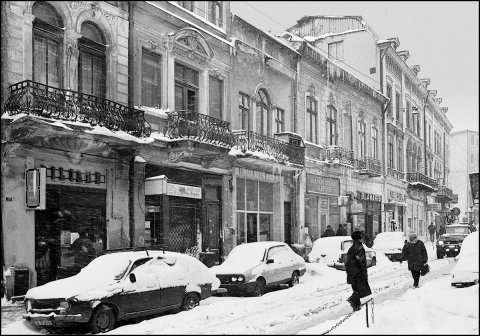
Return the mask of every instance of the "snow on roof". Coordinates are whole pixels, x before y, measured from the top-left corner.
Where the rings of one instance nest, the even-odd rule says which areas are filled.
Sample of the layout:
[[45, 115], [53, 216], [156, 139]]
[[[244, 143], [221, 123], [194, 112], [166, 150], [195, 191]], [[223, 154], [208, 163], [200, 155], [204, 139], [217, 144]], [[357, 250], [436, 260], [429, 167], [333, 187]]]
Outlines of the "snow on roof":
[[364, 28], [360, 28], [362, 29], [354, 29], [336, 33], [330, 33], [324, 34], [317, 36], [308, 35], [303, 38], [309, 42], [314, 42], [320, 39], [323, 39], [329, 37], [340, 35], [348, 34], [358, 32], [365, 31], [368, 29]]
[[143, 163], [148, 162], [142, 157], [137, 155], [136, 157], [135, 155], [134, 162], [138, 162]]
[[144, 111], [150, 114], [163, 116], [166, 118], [169, 116], [165, 113], [167, 112], [171, 112], [173, 111], [168, 108], [166, 109], [160, 108], [156, 108], [144, 106], [135, 106], [136, 109], [139, 109]]
[[139, 143], [150, 143], [154, 141], [151, 137], [147, 138], [138, 138], [123, 131], [112, 131], [105, 127], [96, 125], [97, 126], [94, 126], [92, 130], [85, 130], [85, 133], [100, 135], [104, 135], [118, 138], [129, 141], [133, 141]]

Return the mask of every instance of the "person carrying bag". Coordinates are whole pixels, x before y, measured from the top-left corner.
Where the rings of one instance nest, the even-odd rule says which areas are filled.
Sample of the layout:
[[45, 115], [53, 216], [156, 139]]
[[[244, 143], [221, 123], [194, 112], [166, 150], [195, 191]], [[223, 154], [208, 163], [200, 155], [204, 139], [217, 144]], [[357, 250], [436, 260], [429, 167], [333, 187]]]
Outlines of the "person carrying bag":
[[427, 264], [428, 259], [428, 255], [424, 243], [420, 240], [418, 240], [416, 233], [409, 233], [409, 240], [405, 244], [402, 250], [402, 256], [401, 254], [400, 264], [407, 259], [408, 265], [408, 270], [410, 270], [414, 281], [413, 287], [418, 289], [420, 276], [429, 272], [427, 271], [422, 274], [422, 268], [430, 268]]

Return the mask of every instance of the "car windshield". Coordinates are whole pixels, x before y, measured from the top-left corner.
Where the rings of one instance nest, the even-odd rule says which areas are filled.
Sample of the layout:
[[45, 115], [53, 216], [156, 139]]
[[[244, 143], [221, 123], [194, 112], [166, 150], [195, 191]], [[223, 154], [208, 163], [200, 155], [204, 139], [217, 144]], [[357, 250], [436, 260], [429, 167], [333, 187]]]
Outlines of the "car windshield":
[[127, 270], [130, 263], [130, 258], [123, 255], [113, 253], [97, 257], [97, 258], [91, 261], [88, 265], [83, 268], [79, 274], [83, 276], [92, 276], [96, 278], [114, 279], [115, 280], [121, 279]]
[[468, 226], [447, 226], [446, 229], [446, 233], [449, 234], [467, 234], [467, 236], [470, 232], [470, 230]]
[[438, 240], [441, 241], [446, 241], [444, 240], [451, 241], [463, 241], [465, 237], [464, 235], [441, 235]]
[[256, 261], [260, 262], [263, 260], [265, 252], [265, 247], [254, 244], [241, 244], [232, 249], [228, 256], [226, 261], [234, 263], [243, 263], [246, 261]]
[[375, 237], [373, 248], [401, 248], [404, 246], [405, 240], [406, 239], [402, 232], [385, 232], [384, 233], [380, 233]]

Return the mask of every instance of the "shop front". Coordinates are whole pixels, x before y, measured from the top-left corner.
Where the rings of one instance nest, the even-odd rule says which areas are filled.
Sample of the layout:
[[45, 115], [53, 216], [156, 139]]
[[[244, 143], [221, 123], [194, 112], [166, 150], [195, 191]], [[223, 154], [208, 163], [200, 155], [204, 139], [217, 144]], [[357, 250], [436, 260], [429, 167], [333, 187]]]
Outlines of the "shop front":
[[386, 214], [385, 229], [387, 231], [398, 231], [405, 232], [406, 224], [407, 195], [404, 190], [399, 189], [387, 188], [387, 200], [384, 204], [384, 210]]
[[[382, 232], [381, 221], [382, 217], [381, 215], [382, 195], [357, 191], [356, 195], [357, 205], [352, 205], [358, 208], [355, 212], [357, 215], [356, 226], [359, 230], [364, 231], [370, 237], [374, 237], [380, 232]], [[359, 205], [361, 204], [361, 209], [359, 209]]]
[[308, 228], [308, 233], [312, 242], [321, 237], [322, 233], [326, 230], [327, 225], [331, 225], [335, 231], [341, 222], [340, 213], [340, 207], [338, 204], [338, 198], [340, 195], [340, 178], [327, 177], [309, 173], [306, 174], [305, 215], [305, 228]]
[[406, 208], [407, 223], [406, 234], [414, 232], [418, 235], [420, 239], [424, 240], [426, 236], [426, 219], [426, 215], [427, 193], [422, 190], [417, 188], [413, 188], [409, 186], [407, 190], [407, 210]]

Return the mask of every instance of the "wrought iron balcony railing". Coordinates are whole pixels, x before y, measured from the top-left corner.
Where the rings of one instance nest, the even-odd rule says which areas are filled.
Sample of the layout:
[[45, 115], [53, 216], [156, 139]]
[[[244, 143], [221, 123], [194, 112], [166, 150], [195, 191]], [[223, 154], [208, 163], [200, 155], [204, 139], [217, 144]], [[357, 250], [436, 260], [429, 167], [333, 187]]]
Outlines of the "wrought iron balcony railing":
[[369, 157], [365, 157], [363, 158], [357, 159], [357, 168], [360, 172], [361, 173], [367, 173], [371, 175], [381, 175], [381, 165], [380, 160]]
[[256, 151], [270, 155], [280, 162], [284, 163], [288, 162], [299, 165], [304, 165], [305, 161], [305, 148], [298, 146], [273, 138], [250, 131], [244, 130], [234, 131], [236, 139], [236, 144], [238, 148], [244, 152], [248, 150], [254, 152]]
[[405, 173], [392, 168], [388, 168], [387, 171], [387, 175], [391, 176], [398, 179], [405, 179]]
[[326, 159], [331, 163], [337, 163], [345, 165], [354, 166], [355, 161], [354, 160], [354, 152], [345, 148], [338, 146], [330, 146], [326, 148]]
[[432, 190], [432, 191], [437, 189], [438, 185], [437, 181], [419, 172], [408, 172], [407, 175], [407, 180], [409, 183], [414, 185], [421, 184]]
[[165, 113], [168, 115], [166, 132], [166, 136], [175, 139], [181, 138], [186, 139], [192, 139], [217, 145], [231, 147], [235, 145], [235, 138], [229, 127], [230, 127], [230, 123], [207, 115], [190, 111], [174, 111]]
[[100, 125], [112, 131], [123, 131], [137, 137], [148, 137], [151, 132], [150, 126], [145, 120], [144, 115], [144, 111], [126, 106], [119, 103], [102, 98], [78, 92], [49, 86], [29, 80], [20, 82], [9, 86], [9, 96], [5, 104], [4, 109], [10, 115], [14, 115], [22, 113], [66, 121], [73, 121], [89, 123], [93, 126]]
[[443, 185], [438, 185], [438, 187], [437, 196], [441, 196], [446, 197], [450, 199], [453, 199], [453, 191], [449, 188]]

